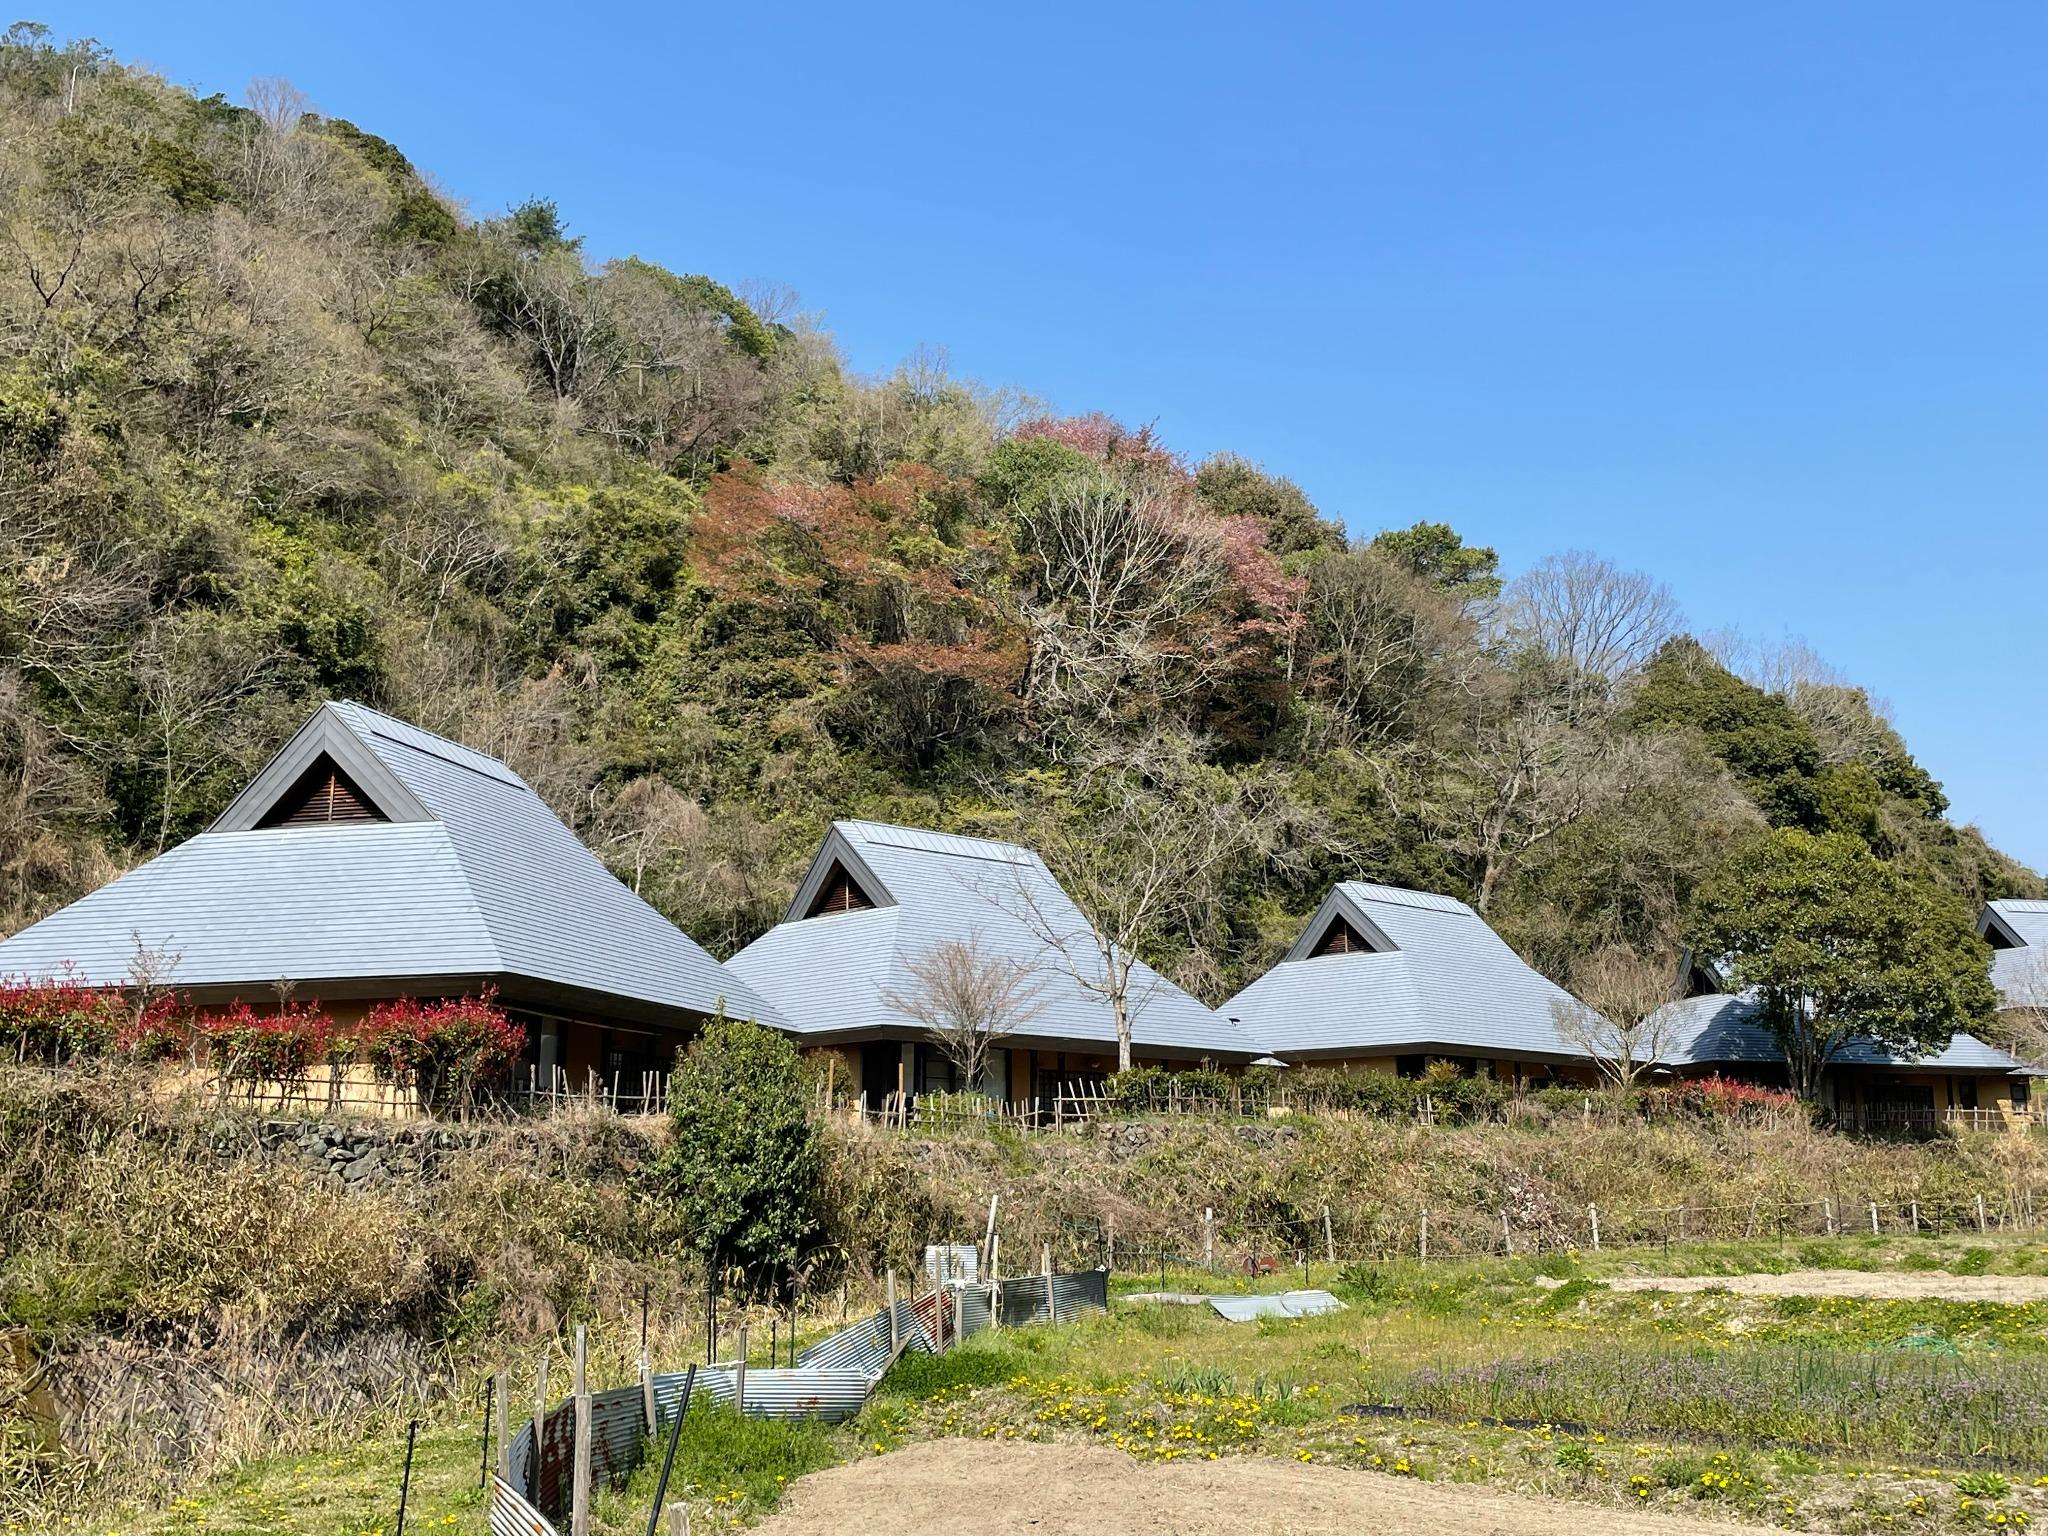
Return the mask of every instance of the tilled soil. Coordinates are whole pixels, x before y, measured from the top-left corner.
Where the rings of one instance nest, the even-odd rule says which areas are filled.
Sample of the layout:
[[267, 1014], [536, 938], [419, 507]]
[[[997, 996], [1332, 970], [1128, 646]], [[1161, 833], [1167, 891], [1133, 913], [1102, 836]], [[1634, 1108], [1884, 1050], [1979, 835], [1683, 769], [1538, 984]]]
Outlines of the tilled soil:
[[2048, 1276], [1966, 1276], [1935, 1272], [1869, 1272], [1845, 1270], [1803, 1270], [1778, 1274], [1678, 1277], [1629, 1276], [1612, 1278], [1607, 1282], [1615, 1291], [1658, 1291], [1689, 1294], [1719, 1288], [1741, 1295], [1831, 1297], [1910, 1300], [1936, 1299], [2016, 1304], [2048, 1300]]
[[1456, 1531], [1461, 1536], [1730, 1536], [1744, 1526], [1538, 1499], [1463, 1485], [1430, 1483], [1370, 1472], [1249, 1456], [1145, 1465], [1104, 1446], [943, 1439], [813, 1474], [794, 1484], [781, 1510], [758, 1528], [766, 1536], [841, 1536], [857, 1532], [898, 1533], [902, 1536], [1006, 1536], [1097, 1536], [1101, 1533], [1147, 1533], [1151, 1536], [1410, 1536]]

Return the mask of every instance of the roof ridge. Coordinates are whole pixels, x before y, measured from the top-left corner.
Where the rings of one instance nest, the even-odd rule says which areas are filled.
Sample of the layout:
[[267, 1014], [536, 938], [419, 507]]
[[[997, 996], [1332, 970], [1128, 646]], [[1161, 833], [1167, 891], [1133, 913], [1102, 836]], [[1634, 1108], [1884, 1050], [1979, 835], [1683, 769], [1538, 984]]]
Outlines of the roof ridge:
[[352, 699], [336, 699], [321, 706], [335, 713], [349, 729], [360, 735], [365, 732], [391, 744], [422, 753], [484, 778], [494, 779], [532, 793], [531, 786], [502, 760], [458, 741]]
[[1353, 879], [1339, 882], [1342, 887], [1351, 891], [1370, 893], [1367, 899], [1424, 910], [1480, 917], [1477, 909], [1461, 899], [1440, 893], [1370, 881]]

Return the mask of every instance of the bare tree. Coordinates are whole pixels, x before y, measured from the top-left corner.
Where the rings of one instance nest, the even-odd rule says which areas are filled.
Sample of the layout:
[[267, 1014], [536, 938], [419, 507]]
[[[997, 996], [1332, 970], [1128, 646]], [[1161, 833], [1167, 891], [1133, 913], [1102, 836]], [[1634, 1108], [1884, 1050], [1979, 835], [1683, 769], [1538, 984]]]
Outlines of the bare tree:
[[1628, 1089], [1655, 1063], [1667, 1057], [1676, 1022], [1666, 1007], [1675, 999], [1677, 967], [1674, 956], [1649, 954], [1617, 942], [1588, 954], [1572, 969], [1574, 997], [1554, 999], [1552, 1009], [1559, 1036], [1592, 1057], [1602, 1074], [1618, 1087]]
[[953, 1066], [966, 1092], [982, 1092], [995, 1048], [1043, 1011], [1042, 987], [1023, 963], [987, 949], [974, 933], [967, 940], [942, 940], [906, 962], [910, 984], [884, 992], [882, 1002], [921, 1024]]
[[1603, 559], [1586, 551], [1570, 551], [1548, 558], [1514, 581], [1503, 596], [1497, 621], [1511, 641], [1537, 649], [1581, 675], [1613, 683], [1640, 668], [1682, 626], [1682, 615], [1670, 591], [1645, 573], [1622, 571]]
[[1190, 516], [1184, 491], [1169, 476], [1140, 472], [1127, 476], [1098, 473], [1079, 474], [1058, 486], [1022, 519], [1019, 542], [1032, 576], [1019, 612], [1031, 645], [1024, 692], [1035, 708], [1108, 727], [1135, 707], [1187, 695], [1220, 674], [1231, 659], [1201, 634], [1203, 623], [1223, 604], [1231, 581], [1221, 525]]
[[1243, 784], [1202, 766], [1192, 740], [1162, 732], [1139, 743], [1099, 749], [1080, 766], [1075, 783], [1038, 804], [1020, 804], [1038, 849], [1061, 890], [1049, 890], [1028, 865], [989, 880], [982, 894], [1021, 921], [1082, 989], [1104, 1000], [1112, 1012], [1119, 1072], [1131, 1069], [1133, 1024], [1161, 983], [1139, 957], [1140, 948], [1178, 944], [1186, 948], [1214, 915], [1220, 874], [1236, 859], [1262, 848], [1269, 838], [1273, 815]]

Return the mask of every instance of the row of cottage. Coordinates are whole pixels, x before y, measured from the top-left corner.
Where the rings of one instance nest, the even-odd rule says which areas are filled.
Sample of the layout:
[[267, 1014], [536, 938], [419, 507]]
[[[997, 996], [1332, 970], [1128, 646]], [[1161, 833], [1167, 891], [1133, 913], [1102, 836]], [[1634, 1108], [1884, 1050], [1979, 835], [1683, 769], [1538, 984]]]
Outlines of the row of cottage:
[[[985, 1090], [1015, 1102], [1075, 1091], [1112, 1069], [1116, 1039], [1110, 1003], [1051, 960], [1063, 936], [1085, 947], [1087, 922], [1037, 855], [1013, 844], [849, 820], [833, 824], [780, 924], [722, 965], [621, 883], [503, 763], [356, 703], [323, 705], [207, 831], [0, 943], [0, 979], [71, 974], [90, 984], [121, 985], [142, 946], [175, 963], [166, 979], [201, 1005], [273, 999], [283, 978], [339, 1016], [392, 996], [454, 996], [489, 987], [528, 1029], [529, 1070], [545, 1079], [628, 1081], [666, 1067], [700, 1020], [720, 1009], [783, 1029], [810, 1048], [838, 1052], [849, 1093], [956, 1089], [951, 1062], [903, 1007], [913, 965], [950, 939], [1037, 972], [1030, 1015], [997, 1053]], [[1413, 1075], [1434, 1059], [1515, 1082], [1592, 1082], [1595, 1065], [1559, 1028], [1560, 989], [1524, 963], [1469, 905], [1445, 896], [1360, 882], [1335, 886], [1282, 962], [1214, 1011], [1140, 965], [1130, 987], [1134, 1057], [1140, 1065], [1338, 1064]], [[2029, 1074], [2014, 1058], [1961, 1033], [1940, 1054], [1908, 1062], [1874, 1047], [1850, 1051], [1831, 1075], [1838, 1108], [1908, 1114], [2024, 1112]], [[1662, 1071], [1773, 1078], [1780, 1057], [1748, 1001], [1694, 966], [1668, 1032]], [[2015, 1005], [2048, 951], [2048, 902], [1993, 902], [1981, 920], [2007, 1000]]]

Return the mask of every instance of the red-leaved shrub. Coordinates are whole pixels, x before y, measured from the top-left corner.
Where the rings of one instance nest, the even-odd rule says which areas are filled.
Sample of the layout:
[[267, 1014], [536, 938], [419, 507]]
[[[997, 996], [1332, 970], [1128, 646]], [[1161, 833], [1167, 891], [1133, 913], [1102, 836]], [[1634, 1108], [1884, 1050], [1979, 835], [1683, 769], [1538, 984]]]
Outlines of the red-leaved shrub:
[[355, 1033], [358, 1052], [385, 1080], [410, 1087], [425, 1107], [468, 1109], [479, 1085], [508, 1071], [525, 1047], [525, 1031], [496, 1006], [492, 991], [481, 996], [426, 1002], [403, 998], [373, 1007]]

